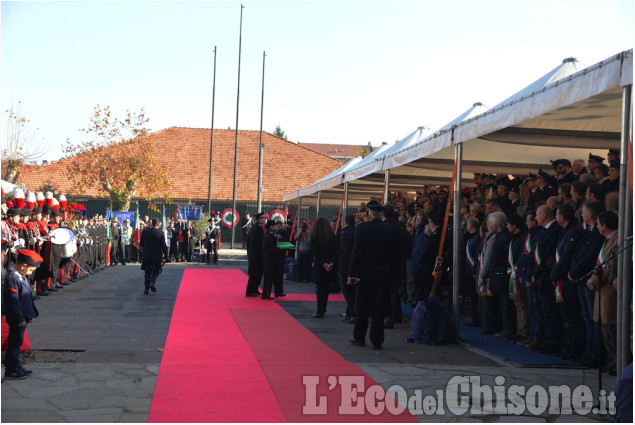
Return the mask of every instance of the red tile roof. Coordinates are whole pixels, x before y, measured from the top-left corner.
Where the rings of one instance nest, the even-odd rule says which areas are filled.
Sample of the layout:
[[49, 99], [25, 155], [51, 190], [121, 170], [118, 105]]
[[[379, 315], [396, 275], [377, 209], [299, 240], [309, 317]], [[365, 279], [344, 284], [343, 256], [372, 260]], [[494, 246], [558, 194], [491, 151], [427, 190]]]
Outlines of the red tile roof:
[[361, 154], [363, 149], [368, 149], [368, 145], [356, 145], [334, 144], [306, 143], [299, 143], [299, 145], [310, 149], [316, 152], [335, 158], [352, 158]]
[[[172, 186], [168, 193], [170, 199], [185, 199], [200, 200], [207, 199], [209, 170], [210, 129], [172, 127], [148, 135], [147, 139], [153, 141], [156, 152], [155, 158], [168, 172], [169, 180]], [[284, 194], [313, 183], [341, 166], [341, 162], [263, 131], [262, 139], [265, 147], [263, 151], [263, 201], [280, 201]], [[214, 130], [211, 198], [217, 200], [232, 200], [235, 135], [235, 130], [221, 130]], [[236, 200], [255, 201], [257, 197], [259, 150], [258, 146], [260, 133], [255, 131], [240, 130], [238, 140], [238, 157], [236, 187]], [[77, 158], [71, 157], [40, 166], [23, 166], [16, 183], [24, 183], [28, 189], [37, 190], [49, 181], [58, 192], [68, 194], [79, 194], [68, 176], [66, 169], [69, 163]], [[83, 195], [102, 198], [108, 196], [105, 192], [92, 186]], [[144, 138], [136, 143], [144, 143]]]

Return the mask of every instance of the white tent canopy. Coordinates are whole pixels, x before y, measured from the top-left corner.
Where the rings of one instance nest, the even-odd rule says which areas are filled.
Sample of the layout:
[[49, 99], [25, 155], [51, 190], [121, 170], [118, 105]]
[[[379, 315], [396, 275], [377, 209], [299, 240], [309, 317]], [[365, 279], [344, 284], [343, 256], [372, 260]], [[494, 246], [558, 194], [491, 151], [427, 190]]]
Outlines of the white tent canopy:
[[[463, 178], [469, 178], [472, 172], [506, 173], [521, 175], [536, 171], [540, 168], [551, 169], [550, 159], [565, 158], [572, 159], [587, 159], [590, 152], [604, 157], [608, 148], [618, 148], [621, 128], [621, 85], [632, 83], [632, 50], [614, 56], [590, 67], [580, 70], [581, 64], [570, 58], [563, 61], [560, 65], [496, 106], [488, 110], [478, 103], [430, 136], [418, 139], [411, 134], [396, 146], [376, 154], [370, 159], [366, 158], [342, 173], [341, 182], [348, 182], [351, 195], [377, 194], [383, 191], [385, 170], [390, 170], [390, 189], [395, 190], [412, 190], [424, 184], [449, 184], [454, 160], [453, 143], [464, 143]], [[323, 200], [338, 199], [344, 189], [334, 186], [329, 189], [333, 194], [322, 192]], [[293, 199], [293, 192], [284, 196], [286, 200]]]

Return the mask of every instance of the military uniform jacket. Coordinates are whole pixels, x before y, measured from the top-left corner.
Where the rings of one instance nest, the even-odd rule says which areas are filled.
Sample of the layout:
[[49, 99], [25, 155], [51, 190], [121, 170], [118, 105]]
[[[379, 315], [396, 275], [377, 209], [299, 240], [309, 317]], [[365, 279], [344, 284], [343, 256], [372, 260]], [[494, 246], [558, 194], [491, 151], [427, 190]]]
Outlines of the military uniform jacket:
[[277, 257], [278, 253], [276, 233], [268, 231], [263, 235], [262, 252], [263, 269], [266, 274], [275, 270], [276, 263], [280, 261]]
[[355, 234], [355, 239], [349, 267], [349, 276], [361, 278], [360, 285], [388, 285], [390, 275], [395, 272], [396, 264], [396, 236], [393, 230], [388, 227], [379, 219], [373, 219], [371, 222], [362, 223], [356, 227]]
[[250, 229], [248, 237], [248, 243], [247, 247], [248, 255], [248, 260], [250, 263], [255, 262], [262, 264], [263, 252], [263, 245], [264, 233], [261, 225], [257, 224]]
[[7, 297], [7, 322], [20, 323], [36, 318], [39, 314], [33, 300], [28, 280], [25, 276], [20, 275], [12, 266], [6, 278], [6, 287], [7, 293], [2, 295]]
[[546, 185], [541, 188], [538, 188], [534, 193], [534, 198], [533, 200], [535, 204], [544, 203], [546, 202], [549, 197], [553, 196], [557, 196], [557, 193], [555, 189], [549, 185]]

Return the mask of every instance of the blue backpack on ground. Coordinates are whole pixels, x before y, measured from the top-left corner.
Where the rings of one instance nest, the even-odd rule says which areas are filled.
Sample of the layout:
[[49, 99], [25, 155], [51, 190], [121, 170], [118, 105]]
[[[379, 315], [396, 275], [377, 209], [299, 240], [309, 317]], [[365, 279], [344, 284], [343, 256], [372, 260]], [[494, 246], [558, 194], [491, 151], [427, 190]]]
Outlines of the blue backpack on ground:
[[291, 257], [286, 257], [291, 259], [287, 264], [288, 269], [287, 274], [287, 280], [293, 281], [297, 281], [296, 282], [300, 280], [300, 270], [298, 262], [293, 258]]
[[422, 344], [433, 345], [438, 345], [455, 342], [454, 329], [452, 325], [451, 316], [446, 306], [439, 297], [435, 296], [419, 302], [413, 311], [411, 331], [407, 339], [408, 342], [418, 342]]

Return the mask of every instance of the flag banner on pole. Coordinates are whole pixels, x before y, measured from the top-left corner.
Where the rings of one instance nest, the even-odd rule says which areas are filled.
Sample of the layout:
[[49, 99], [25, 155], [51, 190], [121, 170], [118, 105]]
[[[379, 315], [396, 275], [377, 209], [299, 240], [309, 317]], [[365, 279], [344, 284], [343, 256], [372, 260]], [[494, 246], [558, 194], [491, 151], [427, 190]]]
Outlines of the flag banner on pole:
[[182, 221], [196, 221], [201, 220], [202, 216], [202, 212], [201, 211], [202, 207], [197, 205], [178, 205], [177, 220]]
[[134, 215], [135, 213], [131, 211], [111, 211], [111, 216], [109, 220], [113, 218], [117, 218], [119, 223], [121, 223], [126, 219], [128, 219], [130, 223], [134, 223]]

